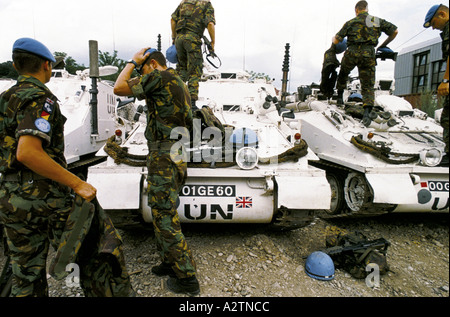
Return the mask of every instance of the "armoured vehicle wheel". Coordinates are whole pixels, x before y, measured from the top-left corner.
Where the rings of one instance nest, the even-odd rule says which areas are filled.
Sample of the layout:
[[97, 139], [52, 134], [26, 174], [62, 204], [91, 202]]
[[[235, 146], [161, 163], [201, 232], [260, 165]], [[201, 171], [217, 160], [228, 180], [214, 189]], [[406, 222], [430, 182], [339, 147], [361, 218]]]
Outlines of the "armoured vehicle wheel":
[[344, 194], [347, 205], [351, 211], [356, 212], [362, 211], [364, 207], [371, 199], [371, 195], [369, 186], [366, 180], [364, 175], [359, 173], [349, 173], [346, 179], [345, 178]]
[[340, 175], [333, 173], [329, 173], [326, 177], [331, 189], [331, 200], [330, 209], [325, 211], [331, 215], [335, 215], [341, 213], [345, 205], [344, 190], [343, 183], [343, 179]]

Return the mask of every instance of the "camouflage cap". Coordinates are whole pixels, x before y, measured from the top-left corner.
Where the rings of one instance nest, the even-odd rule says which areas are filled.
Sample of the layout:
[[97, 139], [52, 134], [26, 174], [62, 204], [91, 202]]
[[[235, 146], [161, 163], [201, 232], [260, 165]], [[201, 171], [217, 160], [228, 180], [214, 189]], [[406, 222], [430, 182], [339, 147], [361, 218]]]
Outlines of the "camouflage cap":
[[34, 39], [30, 38], [21, 38], [17, 40], [16, 40], [13, 46], [13, 52], [18, 51], [27, 52], [38, 56], [46, 60], [48, 60], [52, 62], [56, 62], [56, 61], [53, 55], [50, 51], [45, 45], [38, 41]]

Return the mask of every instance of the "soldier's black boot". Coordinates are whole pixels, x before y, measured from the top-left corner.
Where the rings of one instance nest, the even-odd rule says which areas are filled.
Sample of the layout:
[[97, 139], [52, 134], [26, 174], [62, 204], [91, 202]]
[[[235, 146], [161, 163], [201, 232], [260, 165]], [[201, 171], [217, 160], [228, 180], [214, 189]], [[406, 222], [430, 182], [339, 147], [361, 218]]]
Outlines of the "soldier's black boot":
[[192, 296], [198, 295], [200, 292], [200, 288], [199, 283], [195, 275], [191, 277], [186, 278], [182, 278], [170, 277], [167, 281], [167, 285], [168, 289], [175, 293], [183, 293]]
[[160, 264], [160, 265], [152, 267], [151, 272], [158, 276], [165, 276], [167, 275], [173, 277], [177, 276], [175, 274], [175, 273], [172, 268], [171, 264], [164, 262]]
[[367, 106], [365, 107], [364, 108], [364, 112], [362, 122], [364, 126], [368, 127], [370, 124], [371, 123], [370, 114], [373, 108], [372, 106]]
[[343, 90], [339, 90], [338, 92], [337, 99], [337, 105], [341, 105], [342, 106], [344, 105], [343, 96]]

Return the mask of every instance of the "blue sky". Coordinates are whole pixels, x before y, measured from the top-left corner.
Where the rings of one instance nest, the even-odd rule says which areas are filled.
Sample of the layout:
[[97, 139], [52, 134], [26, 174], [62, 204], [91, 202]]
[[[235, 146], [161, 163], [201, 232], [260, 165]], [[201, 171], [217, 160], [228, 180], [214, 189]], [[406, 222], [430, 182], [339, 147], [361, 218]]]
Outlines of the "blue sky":
[[[275, 79], [275, 84], [280, 87], [285, 46], [288, 42], [291, 47], [290, 77], [289, 86], [291, 92], [299, 85], [319, 82], [324, 51], [331, 45], [331, 39], [339, 30], [346, 21], [354, 17], [354, 6], [357, 0], [318, 0], [314, 1], [292, 0], [212, 0], [216, 15], [216, 53], [222, 58], [222, 71], [240, 69], [264, 73]], [[75, 1], [59, 0], [0, 0], [0, 63], [11, 59], [11, 48], [16, 39], [22, 37], [32, 37], [46, 44], [52, 52], [56, 51], [65, 52], [78, 62], [88, 66], [88, 40], [97, 40], [101, 51], [110, 52], [117, 49], [120, 59], [130, 59], [134, 52], [145, 46], [156, 46], [158, 33], [162, 35], [162, 48], [164, 52], [171, 44], [170, 16], [181, 0], [150, 1], [146, 0], [134, 0], [126, 2], [115, 0], [79, 0]], [[424, 16], [431, 6], [438, 3], [431, 0], [369, 0], [369, 13], [387, 20], [398, 26], [399, 34], [397, 39], [389, 46], [398, 52], [411, 45], [439, 36], [439, 32], [422, 28]], [[379, 62], [376, 73], [382, 77], [393, 77], [394, 63], [390, 61]], [[386, 38], [384, 34], [380, 39], [380, 43]]]

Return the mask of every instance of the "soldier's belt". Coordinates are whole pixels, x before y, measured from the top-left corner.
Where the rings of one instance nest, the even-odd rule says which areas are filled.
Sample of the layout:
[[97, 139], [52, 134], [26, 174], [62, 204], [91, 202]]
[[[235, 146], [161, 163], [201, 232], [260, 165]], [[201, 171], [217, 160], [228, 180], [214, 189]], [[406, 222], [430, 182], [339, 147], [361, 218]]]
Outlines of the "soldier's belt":
[[349, 43], [348, 48], [355, 49], [372, 48], [376, 47], [375, 46], [374, 44], [367, 43], [364, 43], [360, 44], [350, 44]]
[[178, 30], [176, 31], [177, 35], [190, 35], [195, 36], [201, 38], [203, 34], [196, 31], [191, 30], [184, 28], [185, 29]]
[[38, 174], [30, 170], [23, 170], [25, 171], [21, 171], [14, 173], [10, 173], [2, 174], [0, 178], [1, 182], [5, 181], [6, 182], [19, 182], [19, 183], [35, 181], [42, 180], [51, 180]]

